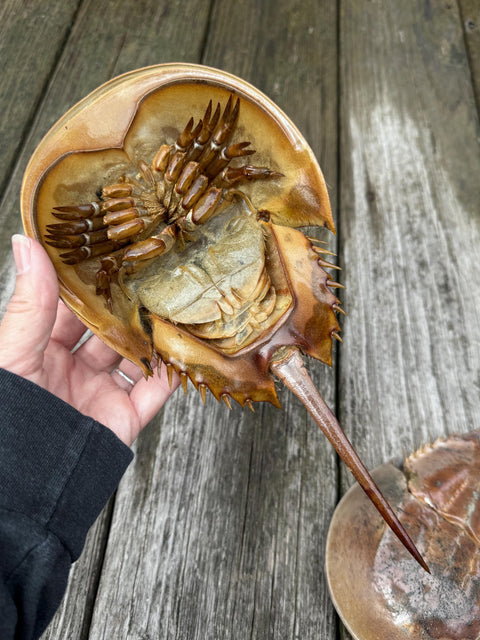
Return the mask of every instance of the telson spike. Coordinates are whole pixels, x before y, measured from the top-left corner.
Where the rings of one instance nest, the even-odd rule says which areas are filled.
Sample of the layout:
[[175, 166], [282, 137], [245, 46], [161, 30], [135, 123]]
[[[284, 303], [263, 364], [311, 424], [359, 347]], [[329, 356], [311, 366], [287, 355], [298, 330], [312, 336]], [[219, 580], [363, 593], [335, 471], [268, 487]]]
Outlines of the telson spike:
[[342, 307], [338, 304], [333, 304], [332, 306], [333, 310], [346, 316], [347, 314]]
[[202, 400], [202, 401], [204, 405], [206, 401], [206, 397], [207, 385], [203, 383], [200, 383], [199, 386], [199, 390]]
[[270, 368], [301, 401], [352, 473], [357, 481], [375, 506], [385, 521], [405, 547], [423, 568], [430, 573], [429, 569], [415, 545], [379, 489], [341, 428], [335, 417], [328, 407], [313, 383], [304, 365], [299, 351], [294, 347], [278, 349], [271, 361]]
[[330, 335], [337, 340], [342, 343], [343, 343], [343, 339], [340, 336], [336, 331], [332, 331]]

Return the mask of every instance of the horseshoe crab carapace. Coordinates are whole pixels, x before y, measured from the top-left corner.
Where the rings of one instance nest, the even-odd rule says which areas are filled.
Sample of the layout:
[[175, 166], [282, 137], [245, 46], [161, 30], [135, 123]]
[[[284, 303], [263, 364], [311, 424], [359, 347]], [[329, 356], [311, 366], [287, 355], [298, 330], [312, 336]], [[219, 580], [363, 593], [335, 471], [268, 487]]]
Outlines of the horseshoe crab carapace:
[[111, 347], [141, 367], [147, 377], [152, 373], [151, 362], [164, 362], [170, 375], [176, 370], [185, 388], [189, 377], [204, 399], [208, 389], [229, 406], [232, 399], [251, 407], [254, 401], [268, 401], [279, 407], [273, 374], [277, 375], [301, 399], [395, 533], [423, 567], [427, 567], [308, 377], [300, 352], [330, 364], [332, 338], [340, 339], [336, 313], [342, 310], [333, 290], [341, 286], [324, 269], [337, 268], [324, 259], [330, 253], [316, 240], [303, 234], [298, 227], [321, 226], [335, 231], [324, 179], [310, 148], [292, 122], [269, 99], [247, 83], [227, 73], [196, 65], [161, 65], [128, 73], [103, 85], [70, 110], [45, 137], [33, 155], [25, 175], [22, 193], [22, 214], [27, 233], [42, 241], [58, 273], [62, 300]]

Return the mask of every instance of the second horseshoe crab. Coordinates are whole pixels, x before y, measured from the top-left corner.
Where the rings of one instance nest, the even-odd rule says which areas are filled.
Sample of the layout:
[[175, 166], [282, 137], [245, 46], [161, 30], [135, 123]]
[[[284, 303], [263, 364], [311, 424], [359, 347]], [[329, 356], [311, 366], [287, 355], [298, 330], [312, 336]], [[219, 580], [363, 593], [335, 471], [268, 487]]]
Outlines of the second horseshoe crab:
[[396, 510], [431, 569], [431, 575], [422, 571], [403, 550], [365, 499], [358, 485], [354, 485], [344, 496], [334, 514], [327, 539], [326, 570], [331, 596], [339, 614], [355, 640], [371, 640], [378, 638], [393, 640], [479, 640], [480, 629], [480, 432], [476, 431], [463, 435], [453, 435], [421, 448], [406, 459], [402, 469], [388, 463], [373, 471], [373, 477]]

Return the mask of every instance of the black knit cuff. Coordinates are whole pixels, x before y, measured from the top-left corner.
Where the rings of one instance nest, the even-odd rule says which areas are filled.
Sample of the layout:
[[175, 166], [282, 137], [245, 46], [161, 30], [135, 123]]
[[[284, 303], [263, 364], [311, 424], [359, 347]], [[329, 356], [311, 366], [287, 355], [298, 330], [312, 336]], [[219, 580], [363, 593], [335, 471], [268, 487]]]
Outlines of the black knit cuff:
[[59, 537], [75, 560], [81, 552], [87, 532], [114, 491], [133, 456], [131, 451], [113, 432], [91, 418], [85, 416], [55, 396], [34, 384], [0, 368], [0, 507], [26, 515]]

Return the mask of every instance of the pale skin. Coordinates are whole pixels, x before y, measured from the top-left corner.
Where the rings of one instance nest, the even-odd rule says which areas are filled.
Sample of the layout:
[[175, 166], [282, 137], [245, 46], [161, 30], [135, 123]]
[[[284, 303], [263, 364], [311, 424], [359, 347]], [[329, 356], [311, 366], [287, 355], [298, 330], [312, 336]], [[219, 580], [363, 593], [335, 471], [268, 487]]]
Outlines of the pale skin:
[[[33, 239], [18, 235], [11, 238], [17, 274], [15, 291], [0, 326], [0, 367], [25, 378], [51, 392], [84, 414], [93, 418], [110, 429], [129, 447], [143, 428], [158, 412], [178, 384], [178, 378], [174, 378], [171, 390], [165, 373], [145, 379], [140, 369], [105, 345], [98, 337], [92, 336], [72, 355], [72, 350], [86, 330], [81, 321], [58, 299], [58, 284], [55, 271], [43, 247]], [[132, 384], [119, 374], [121, 370], [134, 383]]]

